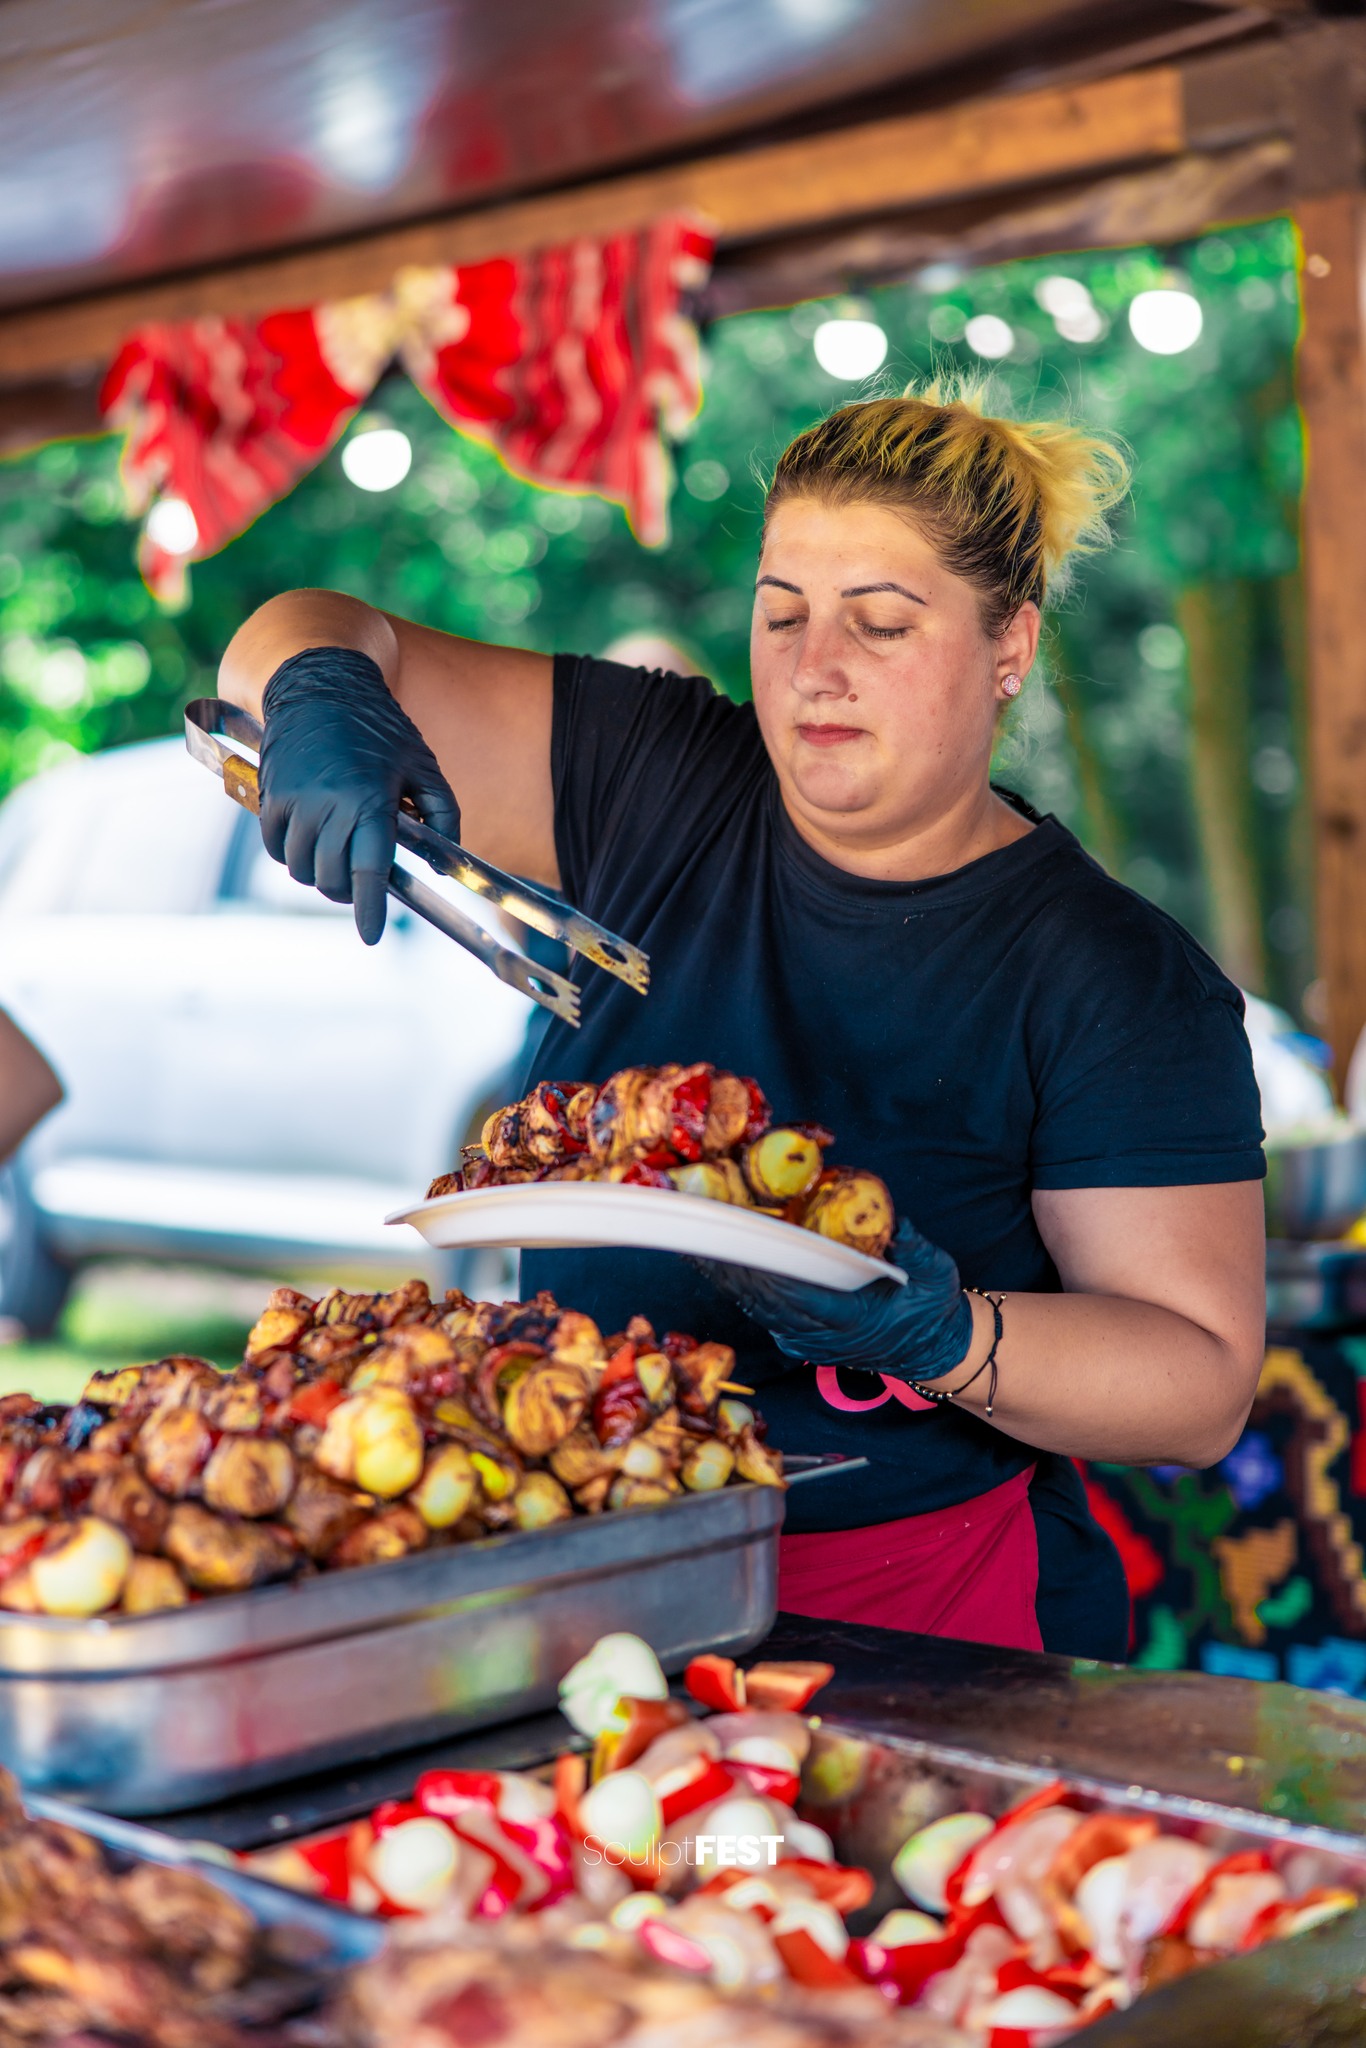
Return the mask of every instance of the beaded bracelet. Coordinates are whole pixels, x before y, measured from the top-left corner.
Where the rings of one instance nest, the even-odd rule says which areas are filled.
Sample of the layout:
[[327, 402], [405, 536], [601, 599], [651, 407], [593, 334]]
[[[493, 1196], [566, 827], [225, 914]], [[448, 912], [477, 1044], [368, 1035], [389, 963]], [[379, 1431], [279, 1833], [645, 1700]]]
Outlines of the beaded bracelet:
[[992, 1308], [994, 1323], [992, 1342], [987, 1356], [969, 1379], [960, 1386], [950, 1390], [936, 1390], [929, 1382], [911, 1381], [915, 1393], [932, 1402], [950, 1403], [968, 1390], [989, 1366], [991, 1375], [984, 1413], [988, 1420], [992, 1417], [997, 1388], [997, 1353], [1003, 1332], [1002, 1305], [1008, 1297], [1003, 1293], [995, 1295], [977, 1288], [967, 1288], [965, 1292], [986, 1300]]

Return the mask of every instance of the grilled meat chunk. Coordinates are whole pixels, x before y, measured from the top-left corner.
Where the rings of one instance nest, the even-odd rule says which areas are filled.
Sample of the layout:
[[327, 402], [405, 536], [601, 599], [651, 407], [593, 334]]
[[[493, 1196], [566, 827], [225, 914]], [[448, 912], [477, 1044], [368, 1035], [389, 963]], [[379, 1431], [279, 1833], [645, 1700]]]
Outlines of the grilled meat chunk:
[[165, 1539], [166, 1554], [178, 1565], [191, 1587], [200, 1592], [237, 1592], [288, 1576], [300, 1563], [301, 1552], [288, 1532], [269, 1524], [229, 1520], [187, 1501], [173, 1509]]

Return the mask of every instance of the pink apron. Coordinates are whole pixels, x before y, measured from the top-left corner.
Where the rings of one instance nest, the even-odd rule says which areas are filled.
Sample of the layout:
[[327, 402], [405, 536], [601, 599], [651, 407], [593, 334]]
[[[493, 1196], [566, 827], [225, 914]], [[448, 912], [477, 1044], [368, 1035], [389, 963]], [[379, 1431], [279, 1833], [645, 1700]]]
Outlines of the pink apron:
[[[1035, 1607], [1038, 1579], [1037, 1540], [1028, 1494], [1032, 1467], [991, 1490], [953, 1507], [846, 1531], [785, 1535], [780, 1542], [778, 1605], [781, 1611], [819, 1619], [859, 1623], [1035, 1651], [1043, 1648]], [[844, 1396], [832, 1368], [817, 1371], [819, 1391], [831, 1406], [858, 1413], [893, 1399], [914, 1409], [931, 1406], [903, 1382], [884, 1379], [886, 1392], [866, 1402]]]

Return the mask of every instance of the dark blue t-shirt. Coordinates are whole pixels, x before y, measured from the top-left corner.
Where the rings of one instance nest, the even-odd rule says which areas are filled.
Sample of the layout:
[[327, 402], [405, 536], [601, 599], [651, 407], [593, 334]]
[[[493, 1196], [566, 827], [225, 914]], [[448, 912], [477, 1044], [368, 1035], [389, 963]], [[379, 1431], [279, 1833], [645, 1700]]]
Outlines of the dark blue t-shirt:
[[[582, 1030], [551, 1020], [532, 1077], [599, 1081], [624, 1065], [704, 1060], [757, 1078], [779, 1119], [821, 1121], [837, 1134], [830, 1161], [874, 1169], [889, 1183], [897, 1209], [955, 1257], [965, 1284], [1016, 1292], [1057, 1290], [1060, 1282], [1032, 1215], [1031, 1190], [1240, 1182], [1263, 1174], [1259, 1103], [1237, 990], [1173, 920], [1104, 873], [1055, 819], [958, 870], [917, 883], [868, 881], [831, 866], [803, 842], [787, 815], [752, 710], [719, 697], [708, 683], [561, 655], [556, 659], [552, 756], [560, 882], [567, 898], [650, 953], [653, 987], [645, 1000], [596, 970], [582, 971]], [[792, 1452], [844, 1451], [868, 1457], [867, 1471], [793, 1489], [786, 1526], [803, 1531], [860, 1526], [956, 1505], [1037, 1464], [1031, 1495], [1040, 1545], [1040, 1619], [1047, 1648], [1122, 1657], [1127, 1608], [1117, 1555], [1088, 1514], [1075, 1468], [951, 1407], [911, 1410], [893, 1400], [859, 1415], [827, 1405], [810, 1370], [785, 1362], [765, 1333], [716, 1295], [687, 1261], [664, 1253], [559, 1250], [524, 1255], [523, 1291], [544, 1287], [614, 1331], [639, 1311], [657, 1325], [732, 1343], [778, 1445]], [[884, 1390], [874, 1375], [841, 1373], [844, 1394], [870, 1400]]]

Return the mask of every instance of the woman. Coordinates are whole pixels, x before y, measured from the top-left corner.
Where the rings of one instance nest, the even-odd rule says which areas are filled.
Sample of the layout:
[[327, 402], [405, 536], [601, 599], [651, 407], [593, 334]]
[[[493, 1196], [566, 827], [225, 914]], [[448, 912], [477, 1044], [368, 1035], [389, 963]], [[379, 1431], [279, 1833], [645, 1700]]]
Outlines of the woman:
[[273, 854], [337, 901], [353, 900], [363, 938], [379, 936], [399, 797], [497, 864], [547, 884], [651, 953], [654, 988], [646, 1001], [597, 973], [585, 979], [582, 1033], [551, 1023], [535, 1075], [599, 1079], [624, 1064], [703, 1059], [759, 1077], [779, 1115], [827, 1122], [842, 1160], [881, 1172], [905, 1221], [893, 1252], [911, 1278], [840, 1296], [635, 1251], [535, 1253], [522, 1278], [618, 1329], [632, 1312], [734, 1343], [780, 1446], [859, 1453], [867, 1468], [791, 1495], [779, 1598], [787, 1610], [1097, 1657], [1125, 1654], [1127, 1605], [1116, 1553], [1089, 1515], [1073, 1458], [1209, 1465], [1235, 1443], [1255, 1390], [1263, 1332], [1260, 1122], [1238, 993], [1179, 926], [1099, 870], [1064, 828], [988, 782], [993, 736], [1036, 658], [1042, 605], [1075, 549], [1097, 545], [1126, 476], [1115, 451], [1065, 425], [1018, 425], [934, 394], [849, 405], [798, 438], [780, 460], [768, 501], [752, 632], [753, 707], [728, 704], [703, 681], [460, 642], [331, 593], [297, 591], [270, 601], [239, 630], [222, 663], [223, 692], [265, 717], [262, 829]]

